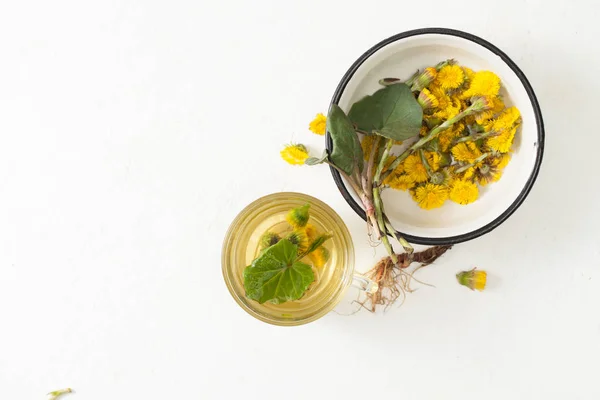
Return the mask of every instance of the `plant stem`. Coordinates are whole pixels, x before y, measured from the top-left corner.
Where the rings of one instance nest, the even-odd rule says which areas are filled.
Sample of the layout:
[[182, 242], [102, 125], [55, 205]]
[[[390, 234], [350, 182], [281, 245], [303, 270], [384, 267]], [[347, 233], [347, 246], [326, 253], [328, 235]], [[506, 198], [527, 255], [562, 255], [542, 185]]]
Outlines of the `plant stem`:
[[376, 216], [380, 231], [382, 232], [381, 240], [395, 265], [399, 262], [387, 235], [387, 231], [384, 220], [384, 216], [383, 203], [381, 199], [381, 189], [380, 184], [381, 174], [385, 165], [391, 149], [394, 143], [392, 139], [387, 139], [385, 147], [374, 177], [372, 190]]
[[[379, 155], [379, 147], [382, 136], [376, 135], [369, 156], [366, 168], [365, 166], [362, 182], [363, 190], [366, 194], [370, 204], [373, 204], [373, 167]], [[376, 220], [375, 209], [371, 207], [370, 213], [366, 213], [375, 234], [375, 239], [379, 240], [382, 235]]]
[[375, 230], [376, 239], [378, 240], [381, 236], [381, 233], [379, 229], [377, 220], [376, 219], [374, 206], [371, 198], [361, 187], [360, 181], [356, 182], [355, 178], [352, 178], [342, 170], [328, 160], [326, 160], [323, 162], [336, 169], [340, 174], [350, 185], [363, 204], [367, 218], [368, 220]]
[[427, 160], [424, 153], [423, 149], [419, 149], [419, 153], [421, 161], [424, 166], [429, 177], [431, 177], [433, 173], [432, 169]]
[[374, 186], [379, 186], [381, 181], [380, 179], [382, 172], [385, 167], [385, 165], [391, 149], [394, 144], [394, 141], [390, 139], [387, 139], [384, 151], [378, 165], [377, 169], [375, 173], [374, 180], [373, 182]]
[[407, 241], [403, 237], [398, 235], [397, 232], [386, 215], [384, 215], [384, 221], [387, 228], [388, 232], [390, 232], [395, 239], [401, 244], [404, 249], [408, 254], [412, 254], [414, 251], [414, 249], [411, 244]]
[[484, 153], [479, 157], [472, 163], [464, 166], [456, 170], [457, 175], [458, 174], [463, 172], [472, 167], [473, 167], [486, 158], [491, 154], [489, 153]]
[[398, 265], [398, 259], [395, 253], [387, 235], [386, 227], [384, 222], [383, 205], [380, 195], [380, 187], [375, 187], [373, 190], [374, 198], [375, 210], [379, 227], [383, 234], [382, 234], [381, 238], [384, 245], [394, 265]]
[[487, 132], [479, 133], [464, 137], [458, 139], [456, 142], [457, 143], [465, 142], [470, 141], [474, 141], [492, 136], [494, 136], [501, 133], [502, 132], [494, 131], [491, 131]]

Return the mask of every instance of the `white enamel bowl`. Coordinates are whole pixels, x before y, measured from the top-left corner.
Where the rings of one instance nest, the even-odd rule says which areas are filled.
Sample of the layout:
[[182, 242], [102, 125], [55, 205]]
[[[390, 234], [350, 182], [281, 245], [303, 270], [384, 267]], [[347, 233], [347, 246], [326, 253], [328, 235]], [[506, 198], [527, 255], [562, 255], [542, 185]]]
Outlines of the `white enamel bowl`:
[[[440, 28], [427, 28], [402, 33], [389, 38], [372, 47], [355, 62], [344, 76], [332, 98], [332, 104], [338, 104], [347, 113], [353, 103], [380, 88], [379, 79], [386, 77], [408, 78], [418, 69], [433, 65], [443, 60], [452, 58], [474, 70], [489, 70], [495, 72], [501, 79], [503, 86], [501, 93], [507, 106], [517, 106], [522, 116], [522, 125], [515, 139], [512, 150], [512, 158], [500, 181], [480, 189], [480, 198], [470, 205], [462, 206], [448, 201], [440, 208], [432, 210], [423, 210], [412, 200], [407, 192], [386, 190], [383, 195], [386, 211], [396, 229], [412, 243], [433, 245], [457, 243], [470, 240], [489, 232], [506, 220], [523, 203], [534, 183], [542, 161], [544, 142], [544, 131], [541, 113], [533, 90], [523, 73], [507, 55], [485, 40], [464, 32]], [[334, 179], [344, 197], [352, 208], [364, 219], [365, 213], [358, 200], [337, 172], [332, 169]], [[331, 150], [332, 142], [327, 134], [327, 146]]]

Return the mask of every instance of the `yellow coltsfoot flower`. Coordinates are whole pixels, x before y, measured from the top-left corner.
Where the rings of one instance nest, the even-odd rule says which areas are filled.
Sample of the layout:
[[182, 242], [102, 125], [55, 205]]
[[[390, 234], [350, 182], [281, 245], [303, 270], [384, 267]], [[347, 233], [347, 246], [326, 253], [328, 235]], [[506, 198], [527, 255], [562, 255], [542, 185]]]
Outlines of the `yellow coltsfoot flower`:
[[438, 73], [435, 82], [438, 85], [443, 89], [446, 90], [456, 89], [463, 85], [465, 81], [465, 74], [463, 70], [460, 66], [456, 65], [445, 65]]
[[507, 153], [503, 153], [505, 154], [501, 154], [499, 157], [491, 159], [492, 165], [493, 165], [499, 169], [503, 169], [507, 166], [510, 161], [511, 157], [511, 155]]
[[428, 183], [423, 185], [419, 186], [410, 191], [413, 198], [418, 204], [422, 208], [427, 210], [435, 208], [441, 207], [448, 198], [448, 190], [445, 186]]
[[453, 156], [456, 160], [466, 162], [470, 164], [474, 163], [476, 159], [482, 155], [482, 153], [474, 142], [462, 142], [457, 144], [453, 147], [451, 151]]
[[449, 196], [450, 200], [462, 205], [466, 205], [476, 201], [479, 195], [479, 191], [476, 184], [468, 180], [454, 180], [450, 189]]
[[419, 154], [413, 154], [404, 159], [403, 166], [404, 170], [410, 177], [414, 182], [419, 183], [424, 182], [428, 180], [429, 176], [426, 169], [421, 160]]
[[499, 134], [491, 137], [486, 140], [486, 146], [491, 149], [497, 152], [502, 153], [508, 153], [512, 146], [515, 135], [517, 131], [516, 125], [514, 128], [504, 130]]
[[405, 191], [414, 187], [415, 185], [415, 181], [409, 175], [403, 174], [401, 175], [397, 175], [388, 181], [390, 182], [383, 182], [389, 185], [392, 189], [401, 190]]
[[283, 159], [287, 162], [292, 165], [303, 165], [309, 156], [307, 148], [301, 144], [291, 144], [285, 146], [283, 150], [281, 150], [280, 154]]
[[309, 130], [316, 134], [320, 135], [324, 135], [326, 131], [326, 125], [327, 117], [321, 113], [320, 113], [315, 116], [317, 117], [310, 122], [309, 126]]
[[469, 288], [473, 290], [483, 291], [485, 288], [487, 279], [487, 275], [486, 271], [478, 270], [474, 268], [469, 271], [463, 271], [456, 274], [456, 278], [460, 284]]
[[462, 98], [468, 98], [474, 96], [497, 96], [499, 92], [501, 84], [500, 79], [497, 75], [492, 72], [488, 71], [479, 71], [475, 73], [470, 81], [469, 88], [463, 93]]

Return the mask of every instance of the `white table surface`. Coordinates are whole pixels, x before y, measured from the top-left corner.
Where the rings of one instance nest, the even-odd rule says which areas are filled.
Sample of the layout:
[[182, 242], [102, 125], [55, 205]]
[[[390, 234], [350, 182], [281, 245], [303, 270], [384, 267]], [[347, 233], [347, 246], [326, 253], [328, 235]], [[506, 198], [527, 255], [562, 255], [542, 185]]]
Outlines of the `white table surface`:
[[[492, 2], [312, 1], [56, 1], [3, 1], [0, 10], [0, 391], [2, 399], [43, 399], [46, 392], [63, 387], [75, 388], [74, 400], [117, 399], [272, 399], [599, 399], [600, 356], [600, 202], [598, 160], [600, 149], [598, 126], [600, 6], [594, 1], [505, 0]], [[331, 313], [315, 323], [292, 329], [269, 326], [251, 318], [233, 302], [222, 280], [220, 261], [221, 241], [230, 221], [249, 201], [271, 192], [292, 190], [317, 196], [332, 206], [348, 223], [357, 246], [358, 268], [365, 270], [378, 258], [367, 244], [363, 223], [340, 197], [326, 168], [293, 168], [277, 157], [282, 144], [294, 139], [321, 148], [322, 138], [308, 134], [307, 124], [317, 112], [325, 112], [336, 85], [350, 64], [375, 42], [401, 31], [425, 26], [443, 26], [470, 31], [498, 45], [523, 69], [537, 93], [546, 123], [546, 153], [540, 176], [525, 204], [498, 229], [484, 237], [458, 246], [436, 264], [421, 271], [419, 276], [437, 288], [422, 287], [401, 306], [378, 316], [363, 312], [350, 317]], [[474, 293], [455, 283], [454, 273], [477, 266], [490, 272], [488, 291]]]

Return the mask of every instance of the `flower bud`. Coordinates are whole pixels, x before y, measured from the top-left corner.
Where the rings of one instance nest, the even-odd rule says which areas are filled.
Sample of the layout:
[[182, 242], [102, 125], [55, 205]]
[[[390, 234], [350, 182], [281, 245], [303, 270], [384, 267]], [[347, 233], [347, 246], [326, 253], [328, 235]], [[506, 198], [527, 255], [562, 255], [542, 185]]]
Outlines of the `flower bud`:
[[270, 247], [275, 244], [278, 243], [281, 238], [275, 233], [267, 231], [261, 236], [260, 241], [259, 239], [261, 249], [263, 250]]
[[437, 72], [436, 68], [428, 67], [418, 76], [412, 86], [412, 91], [421, 91], [429, 86], [433, 81], [436, 77], [438, 72]]
[[436, 97], [427, 89], [423, 89], [419, 94], [417, 100], [423, 109], [426, 110], [426, 109], [438, 107], [439, 103]]
[[477, 270], [474, 267], [472, 270], [468, 271], [459, 272], [456, 276], [458, 281], [461, 285], [465, 286], [473, 290], [483, 291], [485, 289], [487, 277], [487, 273], [485, 271]]
[[308, 222], [309, 218], [309, 211], [310, 205], [306, 203], [305, 205], [293, 209], [289, 211], [286, 217], [287, 222], [295, 229], [304, 228]]

